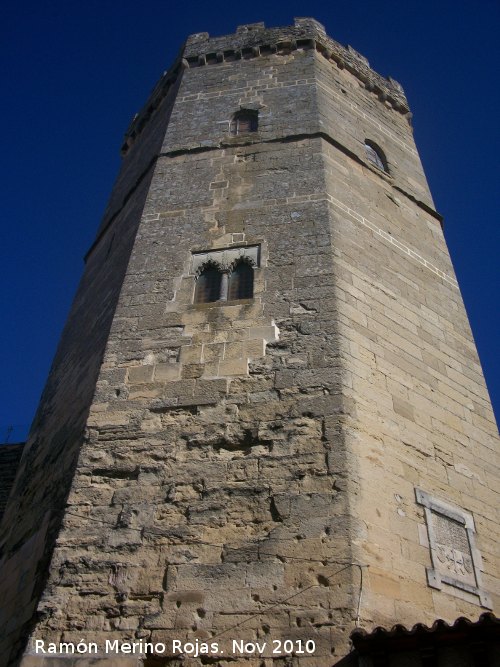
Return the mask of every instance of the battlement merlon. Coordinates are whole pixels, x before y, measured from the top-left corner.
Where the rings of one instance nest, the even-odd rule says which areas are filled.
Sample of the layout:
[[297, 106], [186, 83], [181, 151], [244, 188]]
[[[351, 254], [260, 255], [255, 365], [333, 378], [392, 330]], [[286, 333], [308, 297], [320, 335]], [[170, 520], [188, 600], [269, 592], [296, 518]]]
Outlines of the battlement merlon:
[[209, 33], [196, 33], [189, 36], [182, 48], [173, 66], [165, 72], [153, 90], [144, 107], [134, 118], [125, 135], [125, 140], [121, 153], [125, 154], [177, 78], [182, 69], [215, 65], [225, 62], [243, 59], [249, 59], [274, 53], [286, 54], [298, 49], [315, 49], [328, 60], [335, 62], [338, 67], [346, 69], [360, 80], [365, 87], [402, 114], [409, 114], [409, 107], [402, 86], [390, 77], [385, 78], [370, 68], [368, 60], [350, 46], [343, 46], [328, 36], [323, 25], [312, 18], [295, 18], [293, 26], [266, 28], [264, 22], [242, 25], [237, 27], [236, 33], [217, 37], [210, 37]]

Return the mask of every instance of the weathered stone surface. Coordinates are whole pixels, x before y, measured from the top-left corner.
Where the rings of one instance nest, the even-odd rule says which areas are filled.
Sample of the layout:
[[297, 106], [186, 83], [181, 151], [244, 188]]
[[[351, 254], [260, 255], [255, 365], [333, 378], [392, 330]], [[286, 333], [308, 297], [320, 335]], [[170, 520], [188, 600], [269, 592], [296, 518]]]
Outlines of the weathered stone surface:
[[[1, 568], [6, 612], [0, 655], [13, 657], [23, 649], [21, 628], [38, 609], [33, 636], [50, 641], [171, 641], [218, 638], [228, 656], [230, 639], [315, 641], [316, 651], [286, 663], [322, 667], [348, 650], [348, 634], [358, 621], [364, 625], [424, 622], [480, 614], [481, 596], [446, 583], [440, 590], [429, 588], [425, 574], [431, 560], [423, 510], [415, 501], [415, 487], [471, 513], [483, 569], [475, 583], [495, 599], [498, 489], [493, 453], [496, 431], [473, 342], [442, 233], [408, 124], [406, 100], [399, 85], [374, 73], [360, 55], [333, 42], [313, 19], [299, 19], [289, 28], [242, 27], [235, 35], [213, 39], [202, 33], [189, 39], [180, 63], [162, 79], [147, 106], [129, 130], [123, 165], [55, 360], [3, 526]], [[251, 247], [256, 258], [253, 299], [196, 304], [193, 253], [205, 253]], [[230, 120], [241, 108], [259, 111], [258, 132], [231, 136]], [[366, 157], [366, 139], [382, 147], [390, 171], [379, 170]], [[261, 665], [261, 658], [238, 656], [238, 664]], [[47, 583], [34, 573], [46, 571], [54, 547]], [[83, 332], [81, 322], [97, 322]], [[137, 186], [137, 177], [152, 164]]]
[[8, 444], [0, 445], [0, 522], [5, 510], [11, 489], [15, 479], [16, 473], [25, 443], [17, 443], [15, 444]]

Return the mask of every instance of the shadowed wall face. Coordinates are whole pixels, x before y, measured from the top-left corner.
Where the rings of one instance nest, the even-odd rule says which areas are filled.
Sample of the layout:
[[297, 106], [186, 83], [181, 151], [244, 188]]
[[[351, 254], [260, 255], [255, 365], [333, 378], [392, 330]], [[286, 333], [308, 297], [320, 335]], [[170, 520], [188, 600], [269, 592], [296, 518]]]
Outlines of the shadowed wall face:
[[39, 600], [49, 575], [49, 564], [55, 540], [60, 531], [63, 514], [82, 443], [87, 438], [87, 420], [125, 272], [148, 190], [151, 176], [151, 162], [159, 150], [168, 120], [169, 100], [167, 96], [164, 115], [156, 118], [144, 132], [142, 145], [136, 153], [133, 165], [125, 158], [95, 243], [86, 259], [85, 270], [71, 309], [18, 469], [17, 475], [0, 529], [0, 585], [2, 600], [0, 611], [0, 665], [15, 664], [16, 657], [24, 648]]
[[19, 443], [15, 444], [10, 444], [0, 445], [0, 522], [5, 510], [10, 492], [14, 482], [17, 470], [24, 446], [24, 443]]

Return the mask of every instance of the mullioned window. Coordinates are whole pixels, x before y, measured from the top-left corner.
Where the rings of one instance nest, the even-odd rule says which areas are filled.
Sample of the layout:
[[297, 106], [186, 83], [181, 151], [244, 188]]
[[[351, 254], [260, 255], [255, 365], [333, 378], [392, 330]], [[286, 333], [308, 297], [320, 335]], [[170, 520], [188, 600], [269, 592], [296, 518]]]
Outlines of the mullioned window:
[[260, 246], [248, 246], [209, 251], [202, 253], [193, 254], [192, 267], [196, 281], [194, 303], [206, 303], [231, 301], [253, 298], [254, 288], [254, 269], [260, 265]]

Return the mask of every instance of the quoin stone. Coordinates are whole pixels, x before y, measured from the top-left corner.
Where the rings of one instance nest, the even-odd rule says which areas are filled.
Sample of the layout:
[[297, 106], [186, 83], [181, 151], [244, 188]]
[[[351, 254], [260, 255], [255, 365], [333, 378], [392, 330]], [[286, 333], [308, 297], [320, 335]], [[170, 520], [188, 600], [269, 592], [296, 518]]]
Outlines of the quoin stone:
[[[494, 460], [498, 436], [481, 369], [442, 230], [414, 142], [407, 100], [400, 84], [373, 71], [361, 54], [332, 40], [318, 21], [298, 17], [292, 26], [268, 29], [261, 23], [241, 26], [230, 36], [192, 35], [130, 126], [122, 148], [123, 163], [86, 265], [18, 470], [0, 530], [0, 666], [48, 665], [36, 646], [75, 646], [74, 654], [58, 653], [57, 665], [221, 665], [322, 667], [335, 664], [349, 652], [349, 634], [355, 629], [471, 618], [493, 609], [498, 600], [498, 478]], [[117, 655], [105, 654], [108, 645], [128, 647]], [[96, 646], [90, 658], [77, 648]]]

